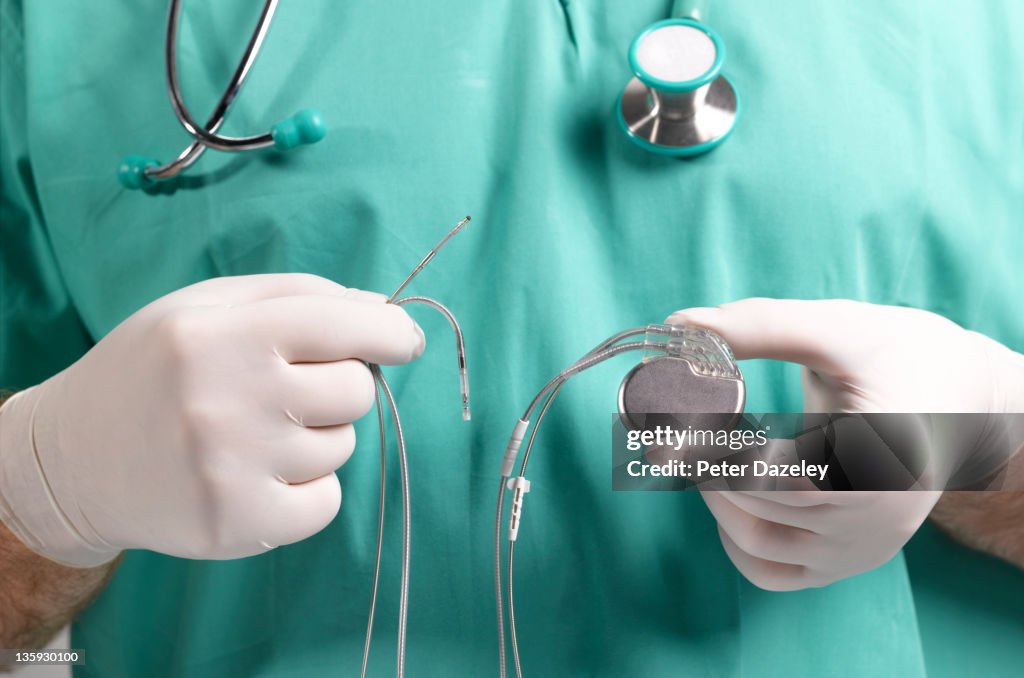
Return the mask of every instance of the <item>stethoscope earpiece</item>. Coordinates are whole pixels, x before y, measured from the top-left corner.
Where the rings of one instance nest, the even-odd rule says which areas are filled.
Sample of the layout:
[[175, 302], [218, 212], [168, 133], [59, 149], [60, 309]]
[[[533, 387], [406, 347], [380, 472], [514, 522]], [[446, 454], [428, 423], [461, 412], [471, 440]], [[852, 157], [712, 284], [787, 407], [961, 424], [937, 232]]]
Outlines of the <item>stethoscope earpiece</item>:
[[290, 150], [299, 146], [316, 143], [323, 139], [327, 130], [323, 117], [319, 111], [314, 109], [303, 109], [292, 116], [272, 126], [270, 132], [275, 148], [279, 150]]
[[145, 172], [149, 168], [155, 168], [161, 165], [159, 161], [151, 157], [139, 155], [128, 155], [123, 158], [117, 170], [117, 177], [119, 182], [123, 187], [131, 189], [140, 189], [154, 184], [156, 182]]
[[634, 76], [627, 84], [617, 103], [617, 119], [629, 139], [646, 150], [669, 156], [692, 156], [712, 150], [728, 137], [734, 128], [739, 110], [739, 97], [732, 85], [721, 72], [725, 57], [725, 46], [718, 34], [697, 20], [677, 18], [659, 21], [645, 28], [631, 43], [628, 56]]

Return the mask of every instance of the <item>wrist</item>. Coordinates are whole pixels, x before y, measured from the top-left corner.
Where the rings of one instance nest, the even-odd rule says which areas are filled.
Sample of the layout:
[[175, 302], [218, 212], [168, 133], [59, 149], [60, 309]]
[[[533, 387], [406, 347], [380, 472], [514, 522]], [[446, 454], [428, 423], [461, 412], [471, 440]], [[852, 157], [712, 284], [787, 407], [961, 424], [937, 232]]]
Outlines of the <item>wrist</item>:
[[971, 489], [1000, 488], [1010, 490], [1022, 489], [1017, 483], [1007, 484], [1006, 468], [1024, 449], [1024, 356], [1011, 350], [1004, 345], [978, 333], [970, 332], [981, 354], [989, 398], [977, 410], [986, 413], [983, 423], [973, 428], [966, 423], [972, 420], [965, 414], [957, 415], [966, 422], [956, 427], [955, 433], [960, 435], [964, 447], [970, 453], [959, 455], [954, 474], [947, 486], [951, 489]]
[[111, 561], [120, 551], [87, 540], [69, 519], [54, 493], [50, 478], [46, 474], [37, 445], [36, 420], [50, 381], [10, 396], [0, 409], [0, 521], [29, 549], [44, 557], [59, 563], [75, 567], [93, 567]]

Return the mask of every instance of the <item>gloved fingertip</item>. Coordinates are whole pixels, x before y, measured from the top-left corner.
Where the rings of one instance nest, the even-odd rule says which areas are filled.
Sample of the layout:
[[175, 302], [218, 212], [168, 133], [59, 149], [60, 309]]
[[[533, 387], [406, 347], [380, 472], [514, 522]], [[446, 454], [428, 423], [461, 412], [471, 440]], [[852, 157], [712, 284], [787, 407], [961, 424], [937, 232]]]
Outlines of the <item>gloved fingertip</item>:
[[716, 316], [720, 313], [720, 309], [709, 307], [695, 307], [693, 308], [680, 310], [673, 313], [666, 319], [665, 323], [671, 325], [692, 325], [703, 326], [711, 323]]
[[413, 330], [417, 338], [415, 347], [413, 353], [413, 359], [417, 358], [424, 353], [426, 341], [425, 334], [420, 325], [413, 320]]
[[386, 303], [388, 299], [387, 295], [375, 292], [353, 288], [348, 288], [340, 295], [344, 298], [354, 301], [369, 303]]

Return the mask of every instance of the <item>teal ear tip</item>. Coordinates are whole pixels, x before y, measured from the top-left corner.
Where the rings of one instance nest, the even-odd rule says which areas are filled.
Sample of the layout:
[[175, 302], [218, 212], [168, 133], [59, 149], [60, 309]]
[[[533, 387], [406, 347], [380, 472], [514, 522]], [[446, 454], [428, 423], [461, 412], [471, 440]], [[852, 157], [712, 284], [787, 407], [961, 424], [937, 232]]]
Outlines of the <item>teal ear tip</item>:
[[326, 126], [323, 117], [319, 111], [315, 109], [304, 109], [294, 116], [304, 144], [310, 144], [318, 142], [324, 138], [326, 134]]
[[123, 187], [131, 189], [139, 189], [154, 184], [155, 180], [145, 174], [145, 170], [149, 167], [155, 167], [160, 165], [159, 161], [151, 157], [136, 155], [128, 155], [122, 161], [117, 172], [118, 181]]
[[274, 125], [271, 129], [271, 133], [275, 147], [281, 150], [289, 150], [302, 145], [312, 144], [320, 141], [326, 134], [326, 125], [320, 112], [314, 109], [303, 109], [294, 115]]

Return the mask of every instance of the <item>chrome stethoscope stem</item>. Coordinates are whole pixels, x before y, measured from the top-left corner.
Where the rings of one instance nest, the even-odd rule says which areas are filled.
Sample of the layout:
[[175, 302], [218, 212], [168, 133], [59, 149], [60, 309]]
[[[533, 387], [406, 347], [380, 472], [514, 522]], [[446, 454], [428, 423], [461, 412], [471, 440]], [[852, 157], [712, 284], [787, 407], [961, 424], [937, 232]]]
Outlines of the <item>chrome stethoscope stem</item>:
[[652, 115], [675, 120], [693, 118], [697, 110], [704, 105], [711, 86], [710, 84], [685, 92], [662, 92], [651, 88], [648, 93], [648, 99]]

